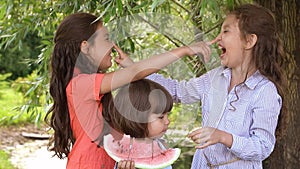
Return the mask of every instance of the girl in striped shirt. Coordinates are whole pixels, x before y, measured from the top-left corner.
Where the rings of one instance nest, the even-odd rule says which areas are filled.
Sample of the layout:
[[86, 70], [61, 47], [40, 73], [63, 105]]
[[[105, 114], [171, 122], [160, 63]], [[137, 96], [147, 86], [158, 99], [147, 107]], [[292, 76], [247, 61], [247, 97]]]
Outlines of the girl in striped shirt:
[[148, 77], [164, 86], [170, 93], [176, 102], [191, 103], [201, 101], [202, 105], [202, 127], [190, 132], [189, 137], [197, 144], [196, 149], [191, 167], [193, 169], [205, 169], [212, 168], [225, 169], [239, 168], [248, 169], [253, 168], [258, 169], [262, 168], [262, 161], [268, 157], [274, 149], [276, 138], [275, 130], [277, 129], [278, 134], [282, 133], [282, 124], [284, 121], [285, 103], [283, 92], [285, 90], [286, 80], [281, 65], [284, 57], [283, 48], [277, 30], [274, 16], [269, 10], [260, 6], [249, 4], [245, 4], [235, 9], [228, 14], [222, 25], [221, 31], [214, 41], [217, 43], [222, 52], [220, 56], [221, 66], [210, 71], [199, 77], [180, 82], [169, 78], [167, 79], [160, 75], [154, 74]]

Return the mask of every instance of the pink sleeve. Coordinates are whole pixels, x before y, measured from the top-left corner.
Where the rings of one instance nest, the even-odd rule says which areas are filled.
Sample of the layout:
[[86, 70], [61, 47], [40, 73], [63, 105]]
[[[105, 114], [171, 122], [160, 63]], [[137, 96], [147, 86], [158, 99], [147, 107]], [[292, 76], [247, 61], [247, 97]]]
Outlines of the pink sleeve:
[[67, 92], [69, 107], [70, 114], [73, 114], [74, 117], [78, 119], [80, 126], [89, 137], [94, 140], [101, 134], [103, 126], [102, 107], [100, 103], [101, 97], [104, 96], [99, 94], [102, 81], [104, 74], [81, 74], [74, 78], [73, 78], [67, 88]]
[[100, 96], [100, 89], [104, 75], [105, 74], [96, 74], [95, 81], [95, 99], [99, 101], [100, 101], [103, 95], [101, 94]]

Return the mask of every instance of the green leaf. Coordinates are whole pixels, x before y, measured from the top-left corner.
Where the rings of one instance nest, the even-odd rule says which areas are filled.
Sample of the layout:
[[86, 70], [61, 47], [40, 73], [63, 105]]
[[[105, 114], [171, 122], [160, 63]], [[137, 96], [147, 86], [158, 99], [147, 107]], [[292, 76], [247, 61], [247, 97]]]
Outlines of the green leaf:
[[117, 4], [118, 13], [120, 16], [123, 12], [123, 7], [122, 0], [116, 0]]
[[148, 1], [142, 1], [142, 3], [132, 8], [133, 11], [135, 11], [139, 10], [143, 8], [147, 8], [148, 6]]
[[227, 3], [228, 7], [230, 10], [234, 8], [235, 2], [234, 0], [227, 0]]
[[95, 21], [96, 21], [103, 18], [103, 16], [107, 14], [108, 10], [112, 8], [111, 7], [113, 1], [111, 1], [106, 7], [105, 9], [99, 16]]
[[156, 8], [160, 5], [164, 3], [165, 0], [156, 0], [152, 3], [151, 8], [152, 13], [155, 9]]
[[[204, 31], [215, 29], [215, 25], [219, 24], [225, 9], [233, 7], [236, 3], [250, 1], [252, 0], [181, 0], [177, 1], [171, 0], [98, 0], [83, 1], [77, 0], [65, 0], [45, 1], [23, 0], [19, 1], [13, 0], [0, 0], [0, 46], [1, 44], [0, 54], [2, 63], [2, 58], [6, 59], [11, 58], [3, 63], [7, 63], [17, 60], [34, 60], [38, 67], [32, 68], [32, 62], [24, 66], [28, 72], [23, 76], [28, 78], [29, 84], [23, 84], [26, 88], [23, 95], [26, 103], [30, 104], [27, 111], [37, 111], [32, 107], [37, 107], [43, 104], [51, 104], [51, 98], [47, 92], [49, 87], [45, 87], [49, 81], [49, 60], [52, 52], [53, 44], [53, 37], [58, 26], [65, 16], [75, 12], [87, 12], [99, 15], [98, 19], [102, 18], [105, 23], [124, 15], [131, 15], [139, 13], [157, 12], [179, 16], [186, 19], [187, 22], [191, 21], [200, 29]], [[160, 48], [169, 49], [175, 46], [176, 39], [168, 39], [159, 34], [148, 33], [143, 37], [128, 37], [128, 30], [133, 27], [126, 28], [125, 23], [119, 23], [118, 29], [119, 33], [123, 37], [118, 42], [124, 50], [131, 51], [143, 55], [151, 54], [151, 51], [147, 49]], [[200, 65], [190, 60], [186, 59], [186, 64], [196, 73], [202, 70]], [[21, 71], [21, 66], [17, 66], [14, 61], [13, 66]], [[38, 72], [34, 77], [29, 75], [34, 71]], [[42, 79], [36, 79], [36, 76], [42, 76]], [[16, 72], [11, 75], [16, 77]], [[15, 49], [21, 48], [21, 52]], [[6, 66], [9, 64], [3, 64], [1, 66]], [[37, 119], [39, 119], [39, 115], [36, 115]], [[162, 25], [167, 23], [158, 23]]]

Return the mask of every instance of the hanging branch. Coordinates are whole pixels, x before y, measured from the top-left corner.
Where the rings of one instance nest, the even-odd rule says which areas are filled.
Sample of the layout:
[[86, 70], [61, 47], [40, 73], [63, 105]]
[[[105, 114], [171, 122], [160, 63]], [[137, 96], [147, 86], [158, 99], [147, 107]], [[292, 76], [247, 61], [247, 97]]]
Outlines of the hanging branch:
[[171, 0], [172, 2], [181, 8], [188, 13], [188, 16], [191, 12], [190, 11], [177, 2], [175, 0]]
[[[180, 47], [182, 45], [185, 45], [185, 43], [174, 37], [171, 37], [171, 35], [169, 35], [166, 33], [162, 33], [163, 36], [173, 43], [176, 47]], [[138, 15], [137, 15], [141, 20], [145, 22], [157, 31], [159, 32], [159, 28], [155, 25], [149, 22], [149, 21]], [[176, 42], [173, 40], [174, 39], [180, 43], [181, 43], [181, 45]]]
[[[201, 67], [204, 69], [195, 69], [199, 71], [197, 71], [195, 72], [196, 76], [198, 76], [202, 74], [207, 71], [204, 65], [204, 63], [203, 59], [201, 59], [202, 57], [186, 57], [182, 59], [187, 63], [188, 67], [192, 70], [196, 70], [193, 68], [196, 67]], [[172, 36], [167, 34], [168, 33], [163, 33], [161, 34], [175, 45], [175, 46], [179, 47], [181, 46], [172, 39], [174, 39], [180, 43], [182, 45], [187, 46], [187, 44], [186, 44], [180, 40]], [[149, 22], [149, 21], [138, 15], [139, 18], [143, 21], [150, 25], [153, 28], [158, 31], [159, 31], [159, 28], [155, 25]]]

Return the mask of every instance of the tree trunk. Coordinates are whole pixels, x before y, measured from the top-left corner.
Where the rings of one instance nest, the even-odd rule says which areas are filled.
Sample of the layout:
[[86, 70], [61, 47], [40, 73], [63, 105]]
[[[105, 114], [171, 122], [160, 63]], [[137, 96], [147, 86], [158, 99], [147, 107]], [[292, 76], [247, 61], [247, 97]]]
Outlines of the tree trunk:
[[299, 167], [300, 161], [300, 142], [299, 138], [300, 134], [300, 127], [296, 126], [300, 123], [300, 101], [299, 97], [300, 89], [298, 86], [300, 85], [300, 72], [299, 68], [300, 60], [300, 39], [299, 41], [300, 33], [300, 0], [255, 0], [257, 3], [270, 9], [274, 12], [277, 20], [277, 24], [278, 28], [282, 34], [281, 35], [283, 42], [287, 55], [285, 62], [286, 63], [284, 67], [287, 72], [290, 92], [287, 92], [286, 95], [288, 102], [288, 122], [286, 128], [286, 134], [284, 138], [277, 141], [274, 151], [268, 159], [264, 161], [264, 168], [269, 169], [294, 169]]

